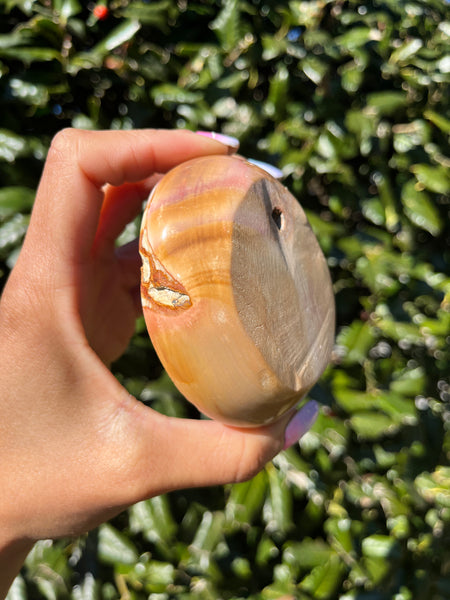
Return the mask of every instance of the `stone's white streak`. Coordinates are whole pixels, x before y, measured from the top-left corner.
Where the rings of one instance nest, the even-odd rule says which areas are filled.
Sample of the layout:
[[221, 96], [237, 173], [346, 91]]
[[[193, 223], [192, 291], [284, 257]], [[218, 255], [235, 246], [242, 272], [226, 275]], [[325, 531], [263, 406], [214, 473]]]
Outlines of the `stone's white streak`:
[[149, 296], [157, 303], [163, 305], [173, 308], [177, 308], [184, 307], [190, 305], [190, 297], [186, 294], [164, 287], [160, 287], [148, 286], [148, 292]]
[[144, 231], [141, 237], [140, 242], [142, 248], [149, 253], [151, 252], [151, 247], [149, 244], [145, 231]]
[[140, 252], [140, 254], [142, 262], [142, 270], [141, 268], [142, 279], [144, 283], [149, 283], [151, 278], [151, 272], [150, 263], [147, 256], [144, 253]]

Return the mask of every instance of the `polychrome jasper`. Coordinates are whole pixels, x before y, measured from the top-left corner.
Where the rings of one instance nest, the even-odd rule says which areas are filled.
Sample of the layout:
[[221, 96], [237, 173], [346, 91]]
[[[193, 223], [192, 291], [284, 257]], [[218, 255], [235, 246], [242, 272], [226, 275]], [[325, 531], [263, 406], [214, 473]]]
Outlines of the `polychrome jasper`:
[[291, 409], [318, 380], [329, 360], [334, 338], [334, 300], [329, 272], [322, 252], [299, 203], [283, 185], [260, 168], [239, 157], [211, 156], [184, 162], [164, 176], [151, 194], [143, 216], [140, 240], [142, 263], [141, 294], [144, 314], [150, 337], [164, 367], [181, 393], [203, 413], [212, 418], [233, 426], [255, 426], [270, 423]]

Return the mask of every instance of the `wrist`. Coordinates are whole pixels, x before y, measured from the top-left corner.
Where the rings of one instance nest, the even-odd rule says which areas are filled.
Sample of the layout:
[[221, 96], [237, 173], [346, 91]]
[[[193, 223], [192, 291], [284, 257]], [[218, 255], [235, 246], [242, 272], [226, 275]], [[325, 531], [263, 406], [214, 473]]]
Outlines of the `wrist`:
[[2, 540], [0, 531], [0, 600], [5, 598], [11, 585], [18, 574], [24, 562], [27, 555], [33, 547], [33, 542], [29, 540]]

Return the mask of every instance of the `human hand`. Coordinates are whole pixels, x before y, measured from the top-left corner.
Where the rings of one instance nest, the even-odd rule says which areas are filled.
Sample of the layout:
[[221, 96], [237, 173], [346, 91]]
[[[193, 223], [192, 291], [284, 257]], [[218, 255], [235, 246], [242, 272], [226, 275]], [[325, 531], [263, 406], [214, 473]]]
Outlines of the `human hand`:
[[161, 415], [131, 397], [106, 367], [125, 350], [138, 315], [139, 261], [136, 245], [117, 249], [115, 242], [123, 227], [137, 215], [157, 176], [183, 161], [200, 155], [228, 153], [227, 145], [186, 131], [120, 131], [93, 132], [66, 130], [56, 136], [47, 159], [23, 248], [3, 293], [0, 308], [1, 387], [0, 550], [0, 595], [10, 581], [2, 564], [14, 575], [31, 544], [38, 539], [77, 535], [91, 529], [137, 501], [174, 489], [220, 484], [248, 479], [286, 445], [293, 443], [311, 426], [318, 409], [311, 403], [288, 424], [289, 416], [270, 426], [244, 431], [209, 421], [175, 419]]

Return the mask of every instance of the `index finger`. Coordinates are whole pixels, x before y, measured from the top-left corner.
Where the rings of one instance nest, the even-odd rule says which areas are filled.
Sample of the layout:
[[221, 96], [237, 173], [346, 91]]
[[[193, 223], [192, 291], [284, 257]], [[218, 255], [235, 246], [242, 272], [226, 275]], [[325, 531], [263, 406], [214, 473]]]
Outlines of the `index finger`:
[[90, 131], [67, 129], [57, 134], [51, 146], [40, 184], [30, 226], [30, 236], [36, 230], [41, 238], [45, 236], [47, 247], [51, 246], [53, 256], [79, 261], [88, 258], [95, 235], [103, 199], [102, 187], [106, 184], [117, 186], [127, 182], [135, 182], [146, 178], [154, 173], [163, 173], [178, 164], [192, 158], [209, 154], [228, 154], [228, 147], [218, 141], [183, 130]]

